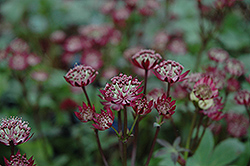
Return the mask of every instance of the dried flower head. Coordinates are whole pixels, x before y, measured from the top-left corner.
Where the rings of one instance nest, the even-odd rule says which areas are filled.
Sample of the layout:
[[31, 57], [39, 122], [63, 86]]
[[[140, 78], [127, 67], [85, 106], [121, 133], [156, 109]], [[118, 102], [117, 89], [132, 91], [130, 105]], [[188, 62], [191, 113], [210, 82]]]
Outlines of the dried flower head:
[[170, 84], [183, 81], [189, 72], [189, 70], [182, 74], [181, 74], [184, 68], [184, 67], [177, 62], [170, 60], [166, 60], [168, 61], [163, 60], [163, 61], [156, 65], [154, 69], [156, 70], [153, 72], [156, 76], [156, 77], [162, 81], [164, 81], [170, 83]]
[[237, 104], [242, 105], [250, 105], [250, 92], [247, 90], [241, 90], [237, 92], [234, 99], [236, 100]]
[[95, 112], [95, 108], [93, 104], [93, 107], [90, 105], [87, 106], [83, 101], [83, 107], [78, 106], [79, 110], [79, 112], [74, 112], [76, 116], [80, 121], [86, 123], [84, 122], [92, 121], [94, 117]]
[[33, 156], [31, 156], [28, 160], [25, 153], [23, 156], [21, 155], [19, 149], [17, 153], [15, 154], [17, 155], [12, 155], [10, 156], [10, 160], [8, 161], [4, 156], [5, 166], [36, 166], [36, 164], [34, 164]]
[[107, 110], [107, 112], [106, 112], [103, 110], [101, 110], [101, 114], [99, 114], [95, 113], [95, 117], [93, 119], [95, 123], [96, 124], [92, 124], [94, 127], [95, 128], [99, 130], [104, 130], [109, 129], [112, 125], [114, 120], [114, 116], [112, 111], [109, 107]]
[[73, 86], [80, 87], [86, 86], [94, 81], [98, 72], [94, 70], [91, 66], [81, 65], [75, 65], [75, 67], [74, 68], [69, 70], [67, 74], [64, 76], [65, 80]]
[[240, 61], [236, 59], [230, 58], [232, 59], [228, 59], [225, 64], [225, 70], [230, 74], [233, 76], [240, 76], [244, 74], [244, 64]]
[[171, 117], [175, 112], [176, 111], [174, 111], [176, 107], [175, 102], [176, 102], [175, 100], [171, 101], [172, 100], [171, 97], [166, 97], [168, 96], [164, 93], [163, 95], [158, 98], [154, 105], [159, 114], [159, 115], [163, 115], [166, 119]]
[[154, 52], [156, 51], [151, 50], [144, 49], [138, 52], [134, 55], [132, 57], [132, 63], [136, 66], [143, 69], [148, 70], [153, 69], [155, 66], [162, 58], [160, 55], [160, 54]]
[[208, 53], [208, 57], [212, 60], [219, 63], [225, 62], [229, 57], [229, 56], [228, 52], [220, 48], [213, 48], [209, 50]]
[[124, 74], [120, 73], [119, 75], [112, 78], [111, 80], [111, 84], [109, 84], [107, 83], [104, 89], [100, 91], [103, 96], [100, 96], [100, 97], [108, 102], [111, 102], [117, 105], [123, 106], [127, 105], [131, 105], [133, 101], [134, 101], [141, 97], [143, 94], [141, 93], [143, 89], [142, 85], [141, 87], [142, 82], [138, 81], [138, 79], [134, 78], [131, 77], [133, 76], [128, 76]]
[[153, 100], [149, 101], [148, 101], [146, 97], [144, 97], [137, 99], [134, 103], [133, 110], [134, 110], [136, 114], [143, 115], [145, 115], [151, 112], [153, 108]]
[[30, 137], [30, 133], [31, 129], [32, 128], [28, 127], [28, 122], [24, 121], [22, 121], [22, 118], [15, 117], [12, 117], [8, 118], [2, 119], [0, 129], [0, 143], [1, 143], [8, 146], [12, 143], [15, 145], [18, 145], [27, 142], [33, 135], [33, 133]]

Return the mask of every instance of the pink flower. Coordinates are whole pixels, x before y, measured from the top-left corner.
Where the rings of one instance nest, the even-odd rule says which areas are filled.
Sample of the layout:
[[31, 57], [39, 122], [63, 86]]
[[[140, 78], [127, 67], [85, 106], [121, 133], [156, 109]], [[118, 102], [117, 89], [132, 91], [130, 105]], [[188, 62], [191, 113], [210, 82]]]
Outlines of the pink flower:
[[162, 58], [160, 55], [161, 54], [155, 53], [156, 52], [152, 50], [148, 50], [144, 49], [138, 52], [134, 55], [132, 57], [132, 63], [136, 66], [143, 69], [148, 70], [149, 70], [155, 67], [156, 65]]
[[101, 52], [97, 51], [98, 50], [90, 49], [92, 50], [87, 50], [83, 52], [80, 62], [83, 64], [93, 67], [95, 70], [99, 70], [103, 65], [102, 55]]
[[39, 82], [43, 82], [48, 80], [49, 76], [50, 75], [46, 72], [42, 71], [35, 71], [31, 73], [31, 75], [32, 79], [33, 79]]
[[156, 10], [157, 9], [161, 6], [160, 5], [156, 0], [149, 0], [145, 1], [146, 4], [141, 8], [139, 9], [139, 13], [143, 16], [149, 16], [153, 15]]
[[212, 60], [219, 63], [225, 62], [229, 57], [229, 56], [228, 52], [220, 48], [213, 48], [209, 50], [208, 53], [208, 57]]
[[225, 64], [225, 70], [230, 74], [233, 76], [240, 76], [244, 74], [244, 64], [240, 61], [236, 59], [230, 58], [232, 59], [228, 59]]
[[80, 121], [86, 123], [84, 122], [92, 121], [94, 117], [95, 111], [95, 107], [93, 106], [92, 108], [89, 104], [88, 107], [83, 101], [83, 107], [78, 106], [79, 110], [79, 112], [74, 112], [76, 116]]
[[106, 112], [103, 110], [101, 110], [101, 114], [99, 114], [95, 113], [95, 117], [93, 119], [95, 123], [96, 124], [92, 124], [94, 127], [95, 128], [99, 130], [104, 130], [109, 129], [112, 125], [114, 120], [114, 116], [112, 111], [109, 107], [107, 110], [107, 112]]
[[250, 92], [247, 90], [241, 90], [237, 92], [234, 99], [236, 100], [237, 104], [242, 105], [250, 105]]
[[182, 40], [184, 39], [179, 38], [175, 38], [171, 40], [170, 41], [167, 46], [168, 49], [171, 53], [179, 55], [183, 55], [187, 53], [186, 43]]
[[109, 0], [103, 4], [101, 8], [101, 12], [104, 14], [111, 14], [114, 10], [116, 5], [116, 1], [112, 0]]
[[134, 103], [133, 110], [134, 110], [136, 114], [143, 115], [145, 115], [151, 112], [153, 108], [153, 100], [152, 100], [148, 102], [148, 101], [146, 97], [144, 97], [137, 99]]
[[164, 89], [162, 88], [156, 88], [152, 89], [147, 95], [147, 97], [150, 101], [151, 100], [157, 101], [158, 97], [162, 96], [164, 92]]
[[240, 88], [240, 84], [238, 80], [234, 78], [231, 78], [227, 80], [227, 90], [231, 92], [238, 91]]
[[168, 96], [164, 93], [163, 95], [158, 98], [154, 105], [155, 105], [156, 110], [158, 111], [159, 115], [163, 115], [167, 120], [169, 118], [176, 112], [174, 111], [176, 107], [175, 102], [177, 101], [170, 101], [172, 100], [171, 97], [166, 97]]
[[0, 61], [6, 58], [7, 57], [7, 53], [6, 50], [0, 50]]
[[115, 75], [119, 74], [119, 70], [116, 68], [112, 66], [110, 66], [108, 67], [103, 70], [102, 77], [106, 79], [110, 79], [111, 78]]
[[177, 62], [170, 60], [163, 60], [163, 61], [156, 65], [154, 69], [156, 70], [153, 72], [156, 76], [156, 77], [162, 81], [163, 81], [167, 82], [171, 84], [185, 80], [185, 78], [189, 72], [189, 70], [182, 74], [181, 74], [184, 68], [184, 67]]
[[223, 109], [223, 107], [224, 107], [222, 102], [220, 101], [223, 99], [219, 98], [214, 98], [213, 101], [214, 99], [213, 105], [206, 110], [202, 110], [201, 112], [205, 115], [206, 115], [213, 120], [217, 121], [222, 119], [225, 116], [222, 111], [219, 111]]
[[188, 75], [185, 80], [181, 83], [183, 87], [184, 87], [190, 92], [191, 92], [195, 83], [203, 77], [203, 74], [201, 73], [192, 73]]
[[162, 31], [158, 32], [154, 38], [153, 47], [155, 49], [162, 52], [166, 50], [167, 44], [168, 43], [170, 38], [169, 36], [170, 35], [165, 32], [165, 31]]
[[75, 67], [74, 68], [69, 70], [67, 74], [64, 76], [65, 80], [73, 86], [80, 87], [86, 86], [94, 81], [98, 72], [94, 70], [91, 66], [79, 65], [75, 65]]
[[[100, 91], [103, 96], [100, 96], [101, 98], [105, 100], [109, 103], [110, 102], [117, 105], [121, 108], [126, 105], [128, 106], [132, 104], [132, 102], [136, 100], [142, 96], [143, 94], [141, 93], [143, 89], [142, 85], [141, 87], [142, 82], [138, 81], [138, 79], [134, 78], [131, 77], [133, 76], [128, 76], [122, 73], [117, 76], [113, 77], [111, 80], [111, 84], [109, 84], [107, 83], [104, 89]], [[106, 102], [102, 104], [107, 104]]]
[[28, 58], [28, 55], [25, 53], [15, 53], [14, 55], [10, 57], [9, 62], [9, 67], [14, 70], [20, 70], [18, 71], [24, 70], [29, 66], [27, 58]]
[[225, 85], [226, 81], [225, 82], [226, 76], [226, 75], [225, 71], [221, 70], [217, 69], [219, 68], [209, 66], [209, 67], [206, 68], [206, 73], [202, 75], [204, 76], [208, 76], [212, 78], [214, 83], [216, 86], [216, 88], [221, 89], [223, 89]]
[[56, 30], [58, 31], [54, 31], [50, 36], [50, 40], [55, 43], [61, 43], [65, 40], [66, 36], [65, 32], [61, 30]]
[[234, 137], [241, 137], [246, 135], [247, 133], [247, 132], [249, 125], [249, 121], [247, 117], [245, 115], [241, 114], [233, 113], [231, 112], [226, 114], [227, 128], [228, 133]]
[[8, 161], [4, 156], [5, 166], [36, 166], [36, 164], [34, 164], [33, 156], [31, 156], [28, 160], [25, 153], [23, 156], [20, 154], [20, 150], [17, 150], [19, 151], [15, 154], [17, 155], [11, 155], [10, 157], [10, 161]]
[[61, 60], [64, 64], [69, 65], [74, 63], [75, 57], [76, 57], [74, 53], [66, 52], [65, 51], [62, 55]]
[[72, 36], [68, 38], [67, 38], [64, 44], [64, 49], [68, 52], [75, 53], [81, 51], [83, 47], [82, 44], [82, 40], [80, 36]]
[[130, 17], [130, 13], [131, 13], [129, 9], [125, 8], [122, 8], [114, 10], [112, 14], [113, 22], [119, 26], [121, 27], [125, 27], [126, 25], [126, 20]]
[[22, 39], [18, 38], [17, 38], [12, 41], [11, 42], [8, 47], [7, 50], [8, 51], [12, 52], [13, 53], [22, 53], [26, 52], [25, 53], [29, 52], [29, 47], [27, 43]]
[[27, 58], [27, 62], [30, 66], [34, 66], [40, 63], [41, 62], [41, 58], [35, 54], [34, 53], [30, 53], [32, 54], [29, 54]]
[[177, 84], [174, 89], [174, 92], [172, 94], [173, 97], [177, 99], [185, 99], [188, 95], [189, 94], [186, 87], [180, 84]]
[[138, 52], [143, 48], [139, 46], [137, 46], [135, 47], [129, 48], [125, 50], [123, 55], [126, 60], [131, 61], [132, 56]]
[[27, 142], [33, 135], [33, 133], [30, 137], [30, 132], [31, 128], [29, 126], [28, 128], [28, 123], [26, 121], [22, 121], [22, 118], [15, 117], [12, 117], [8, 118], [2, 119], [0, 129], [0, 143], [4, 144], [5, 145], [10, 146], [10, 144], [12, 141], [14, 145], [18, 145]]

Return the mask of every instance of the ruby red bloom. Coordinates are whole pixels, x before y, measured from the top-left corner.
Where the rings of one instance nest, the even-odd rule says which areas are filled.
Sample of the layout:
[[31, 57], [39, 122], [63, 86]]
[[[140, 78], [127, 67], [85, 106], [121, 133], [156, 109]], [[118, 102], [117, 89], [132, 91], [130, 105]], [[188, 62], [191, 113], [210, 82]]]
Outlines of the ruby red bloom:
[[225, 62], [229, 57], [229, 56], [228, 52], [220, 48], [213, 48], [209, 50], [208, 53], [208, 57], [212, 60], [219, 63]]
[[82, 40], [80, 36], [72, 36], [68, 38], [67, 38], [64, 44], [64, 49], [68, 52], [75, 53], [81, 51], [83, 47], [82, 44]]
[[236, 59], [230, 58], [232, 59], [228, 59], [225, 64], [225, 70], [230, 74], [233, 76], [240, 76], [244, 74], [244, 64], [240, 61]]
[[238, 94], [236, 94], [234, 99], [236, 100], [237, 104], [242, 105], [250, 105], [250, 92], [247, 90], [241, 90], [236, 93]]
[[8, 161], [4, 156], [5, 166], [36, 166], [36, 164], [34, 164], [33, 156], [31, 156], [28, 160], [25, 153], [23, 156], [21, 155], [19, 149], [17, 153], [15, 154], [17, 155], [12, 155], [10, 156], [10, 160]]
[[0, 143], [4, 144], [5, 145], [10, 146], [10, 142], [13, 142], [14, 145], [18, 145], [27, 142], [33, 135], [33, 133], [30, 137], [30, 133], [31, 129], [32, 128], [28, 127], [28, 123], [26, 121], [22, 121], [22, 118], [17, 118], [19, 117], [13, 118], [15, 117], [12, 117], [8, 118], [2, 119], [0, 127]]
[[151, 112], [153, 108], [153, 100], [152, 100], [148, 102], [147, 98], [145, 97], [141, 98], [140, 98], [134, 102], [133, 110], [134, 110], [136, 114], [143, 115], [145, 115]]
[[163, 61], [156, 65], [154, 69], [156, 70], [153, 72], [156, 76], [156, 77], [162, 81], [164, 81], [170, 83], [170, 84], [183, 81], [189, 72], [189, 70], [182, 74], [181, 74], [184, 68], [184, 67], [177, 62], [170, 60], [166, 60], [168, 61], [163, 60]]
[[98, 70], [103, 66], [102, 53], [99, 51], [92, 49], [88, 50], [87, 50], [83, 52], [80, 62], [83, 64], [84, 64], [88, 65], [92, 67], [96, 70]]
[[108, 103], [104, 102], [104, 104], [108, 104], [110, 102], [119, 106], [122, 107], [126, 105], [128, 106], [132, 104], [132, 102], [136, 100], [142, 96], [143, 94], [141, 93], [143, 89], [143, 86], [141, 86], [142, 82], [138, 81], [138, 79], [134, 78], [131, 77], [133, 76], [128, 76], [122, 73], [117, 76], [113, 77], [111, 80], [112, 83], [110, 84], [107, 83], [104, 89], [100, 91], [103, 96], [100, 96], [100, 97], [108, 102]]
[[114, 121], [114, 115], [111, 109], [109, 108], [108, 108], [106, 113], [104, 110], [101, 110], [101, 114], [99, 114], [95, 113], [95, 117], [93, 119], [95, 123], [96, 124], [92, 124], [94, 127], [95, 128], [99, 130], [104, 130], [109, 129], [112, 125]]
[[156, 51], [151, 50], [144, 49], [138, 52], [134, 55], [132, 57], [132, 63], [136, 66], [143, 69], [148, 70], [153, 69], [155, 66], [162, 58], [160, 55], [160, 54], [154, 52]]
[[67, 74], [64, 76], [65, 80], [73, 86], [80, 87], [86, 86], [94, 81], [98, 72], [94, 70], [91, 66], [79, 65], [75, 65], [75, 67], [74, 68], [69, 70]]
[[174, 110], [176, 109], [175, 100], [171, 101], [172, 100], [171, 97], [166, 97], [168, 96], [164, 93], [163, 95], [159, 97], [155, 103], [155, 107], [159, 114], [159, 115], [163, 115], [166, 119], [171, 117], [175, 112]]
[[11, 42], [8, 47], [7, 50], [8, 51], [12, 52], [13, 53], [22, 53], [26, 52], [25, 53], [29, 52], [29, 47], [27, 43], [23, 39], [17, 38], [12, 41]]
[[93, 120], [95, 112], [95, 109], [94, 104], [92, 108], [89, 104], [88, 107], [83, 101], [83, 107], [78, 106], [79, 110], [79, 112], [74, 112], [76, 116], [80, 121], [85, 123], [86, 122]]
[[25, 53], [15, 53], [14, 55], [10, 57], [9, 62], [9, 67], [14, 70], [20, 70], [18, 71], [24, 70], [29, 66], [28, 61], [28, 55]]

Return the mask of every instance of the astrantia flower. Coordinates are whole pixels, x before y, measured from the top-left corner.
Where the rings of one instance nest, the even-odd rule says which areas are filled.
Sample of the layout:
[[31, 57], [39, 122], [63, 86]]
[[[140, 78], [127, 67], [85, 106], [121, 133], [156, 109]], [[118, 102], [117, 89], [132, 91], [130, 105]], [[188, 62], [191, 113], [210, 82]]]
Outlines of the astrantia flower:
[[159, 63], [161, 64], [157, 64], [154, 69], [156, 70], [153, 72], [156, 76], [156, 77], [162, 81], [164, 81], [170, 83], [170, 84], [183, 81], [189, 72], [189, 70], [182, 74], [181, 74], [184, 68], [184, 67], [177, 62], [170, 60], [165, 61], [165, 60], [161, 62]]
[[114, 23], [121, 27], [125, 27], [126, 25], [126, 21], [130, 16], [131, 11], [129, 9], [125, 8], [120, 8], [115, 10], [114, 10], [112, 14], [112, 16]]
[[134, 110], [136, 114], [143, 115], [145, 115], [151, 112], [153, 107], [153, 100], [152, 100], [148, 102], [147, 98], [145, 97], [141, 97], [143, 98], [140, 98], [134, 102], [133, 110]]
[[28, 55], [25, 53], [15, 53], [14, 55], [10, 57], [9, 62], [9, 67], [14, 70], [20, 70], [18, 71], [24, 70], [29, 66], [28, 64], [27, 57], [28, 59]]
[[229, 57], [229, 56], [228, 52], [220, 48], [213, 48], [209, 50], [208, 53], [209, 58], [214, 61], [220, 63], [225, 62]]
[[32, 128], [28, 127], [28, 123], [26, 121], [22, 121], [22, 118], [14, 117], [7, 118], [3, 119], [2, 118], [0, 129], [0, 143], [4, 144], [5, 145], [10, 146], [11, 141], [14, 145], [19, 145], [19, 144], [27, 142], [33, 135], [33, 133], [30, 137], [30, 133], [31, 129]]
[[156, 88], [152, 89], [147, 95], [147, 97], [150, 101], [151, 100], [157, 101], [158, 97], [162, 96], [163, 92], [164, 94], [164, 89], [162, 88]]
[[165, 119], [166, 118], [169, 118], [176, 112], [174, 111], [176, 107], [175, 102], [177, 101], [170, 101], [172, 100], [171, 97], [166, 97], [168, 96], [164, 93], [163, 95], [159, 97], [155, 103], [155, 105], [154, 105], [159, 114], [159, 115], [163, 115]]
[[27, 43], [22, 39], [18, 38], [17, 38], [12, 41], [11, 42], [8, 47], [7, 50], [13, 53], [25, 53], [23, 52], [27, 53], [29, 51], [29, 47]]
[[222, 111], [219, 110], [223, 109], [223, 103], [220, 101], [223, 99], [219, 98], [214, 98], [213, 101], [213, 105], [206, 110], [202, 110], [201, 112], [205, 115], [206, 115], [213, 120], [217, 121], [222, 119], [225, 116]]
[[92, 50], [87, 50], [83, 52], [85, 53], [83, 53], [80, 61], [83, 65], [84, 64], [88, 65], [92, 67], [96, 70], [98, 70], [102, 67], [103, 63], [102, 56], [101, 52], [96, 50], [90, 49]]
[[141, 50], [143, 48], [141, 46], [137, 46], [135, 47], [129, 48], [124, 51], [123, 55], [126, 60], [131, 61], [132, 56]]
[[227, 80], [227, 90], [231, 92], [238, 91], [240, 88], [240, 83], [237, 79], [233, 78], [231, 78]]
[[34, 66], [40, 63], [41, 62], [41, 58], [35, 54], [34, 53], [30, 53], [32, 54], [29, 54], [27, 58], [27, 62], [30, 66]]
[[244, 64], [240, 61], [236, 59], [230, 58], [232, 59], [228, 59], [225, 64], [225, 70], [230, 74], [233, 76], [240, 76], [244, 74]]
[[223, 89], [226, 82], [225, 83], [226, 75], [225, 71], [221, 70], [217, 69], [219, 68], [209, 66], [209, 67], [206, 68], [206, 73], [203, 74], [203, 76], [208, 76], [212, 78], [214, 83], [215, 85], [216, 83], [216, 88], [221, 89]]
[[174, 54], [181, 55], [187, 54], [186, 53], [187, 51], [186, 44], [183, 39], [179, 38], [175, 38], [173, 39], [169, 42], [167, 46], [168, 50]]
[[243, 114], [231, 113], [227, 113], [226, 116], [227, 125], [227, 129], [228, 133], [234, 137], [241, 137], [246, 135], [247, 133], [248, 128], [249, 126], [249, 122], [248, 118], [244, 115]]
[[107, 110], [107, 112], [106, 112], [103, 110], [101, 110], [101, 114], [99, 114], [95, 113], [95, 117], [93, 119], [95, 123], [96, 124], [92, 124], [94, 127], [95, 128], [99, 130], [104, 130], [109, 129], [112, 125], [114, 120], [114, 116], [112, 111], [109, 107]]
[[100, 96], [100, 97], [108, 102], [111, 102], [117, 105], [123, 106], [128, 105], [129, 105], [134, 101], [141, 97], [143, 94], [141, 93], [143, 89], [142, 85], [141, 87], [142, 82], [138, 81], [138, 79], [134, 78], [131, 77], [133, 76], [128, 76], [124, 74], [119, 74], [119, 75], [112, 78], [111, 81], [113, 83], [109, 84], [107, 83], [104, 89], [99, 91], [101, 92], [103, 96]]
[[163, 58], [159, 55], [161, 54], [155, 53], [155, 51], [151, 50], [144, 49], [138, 52], [134, 55], [132, 57], [132, 63], [136, 66], [143, 69], [148, 70], [149, 70], [155, 67], [155, 66], [159, 61], [159, 60]]
[[108, 1], [104, 3], [101, 7], [101, 12], [104, 14], [111, 14], [114, 10], [116, 5], [116, 1], [112, 0], [108, 0]]
[[68, 52], [75, 53], [81, 51], [83, 47], [82, 45], [82, 41], [80, 36], [72, 36], [68, 38], [67, 38], [64, 44], [64, 49]]
[[238, 94], [236, 94], [234, 99], [236, 100], [237, 104], [242, 105], [249, 105], [250, 103], [250, 92], [247, 90], [241, 90], [236, 93]]
[[8, 161], [4, 156], [5, 166], [36, 166], [36, 164], [34, 164], [33, 156], [31, 156], [28, 160], [25, 153], [23, 156], [21, 155], [19, 149], [17, 153], [15, 154], [17, 155], [12, 155], [10, 156], [10, 160]]
[[56, 30], [58, 31], [54, 31], [50, 36], [50, 40], [55, 43], [62, 43], [66, 37], [66, 36], [65, 32], [61, 30]]
[[50, 75], [46, 72], [42, 71], [35, 71], [31, 73], [31, 77], [35, 80], [39, 82], [43, 82], [47, 80], [48, 80], [49, 76]]
[[79, 112], [74, 112], [77, 118], [82, 122], [87, 122], [93, 120], [95, 112], [95, 109], [94, 104], [92, 108], [89, 104], [88, 107], [83, 101], [83, 107], [78, 106], [79, 110]]
[[159, 32], [158, 32], [154, 38], [153, 47], [155, 49], [162, 52], [163, 50], [164, 52], [167, 46], [167, 42], [168, 43], [170, 36], [169, 38], [169, 33], [168, 35], [165, 31], [161, 31]]
[[98, 72], [94, 70], [91, 66], [79, 65], [75, 65], [75, 67], [74, 68], [69, 70], [67, 74], [64, 76], [65, 80], [73, 86], [81, 87], [86, 86], [94, 81]]

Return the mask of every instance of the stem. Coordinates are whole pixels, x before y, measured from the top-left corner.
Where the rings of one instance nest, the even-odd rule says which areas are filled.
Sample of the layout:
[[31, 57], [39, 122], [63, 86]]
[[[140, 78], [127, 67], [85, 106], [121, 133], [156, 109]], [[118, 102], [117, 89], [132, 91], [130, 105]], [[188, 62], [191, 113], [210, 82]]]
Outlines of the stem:
[[169, 97], [171, 84], [168, 82], [167, 87], [167, 97]]
[[[194, 115], [192, 120], [191, 127], [189, 128], [191, 128], [189, 133], [185, 148], [185, 149], [189, 149], [191, 139], [193, 131], [195, 126], [195, 122], [197, 117], [198, 111], [196, 111]], [[188, 156], [188, 152], [187, 150], [184, 154], [184, 159], [187, 160]]]
[[15, 146], [12, 140], [10, 142], [11, 154], [11, 156], [15, 154], [14, 153]]
[[124, 119], [123, 134], [123, 143], [122, 141], [123, 145], [123, 161], [122, 159], [123, 166], [127, 166], [127, 114], [126, 105], [124, 108]]
[[116, 135], [120, 138], [120, 136], [117, 130], [112, 126], [110, 127], [115, 131]]
[[247, 106], [248, 105], [244, 105], [246, 109], [247, 115], [248, 113], [249, 121], [250, 119], [250, 112]]
[[149, 166], [148, 165], [151, 159], [153, 152], [157, 137], [160, 130], [160, 126], [158, 126], [156, 130], [152, 145], [150, 151], [147, 161], [145, 165], [145, 166]]
[[90, 100], [86, 91], [85, 86], [82, 86], [82, 89], [84, 93], [87, 100], [89, 106], [90, 105], [92, 108]]
[[144, 85], [144, 89], [143, 93], [145, 96], [146, 92], [147, 82], [148, 74], [148, 70], [145, 69], [145, 76], [144, 81], [145, 81]]
[[204, 115], [202, 114], [201, 114], [198, 124], [195, 137], [193, 143], [192, 148], [194, 148], [195, 144], [198, 139], [200, 126], [201, 126]]
[[139, 119], [139, 114], [137, 114], [132, 126], [128, 135], [129, 137], [132, 133], [134, 128], [137, 123], [138, 117]]
[[[122, 128], [121, 113], [121, 111], [118, 111], [118, 130], [119, 136], [121, 134]], [[123, 156], [122, 158], [123, 154], [123, 150], [121, 138], [119, 142], [119, 147], [121, 159], [123, 159]]]
[[98, 146], [99, 151], [102, 157], [102, 159], [104, 163], [105, 166], [108, 166], [108, 164], [103, 152], [100, 141], [98, 131], [97, 129], [94, 129], [95, 133], [96, 139]]

